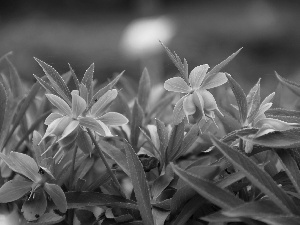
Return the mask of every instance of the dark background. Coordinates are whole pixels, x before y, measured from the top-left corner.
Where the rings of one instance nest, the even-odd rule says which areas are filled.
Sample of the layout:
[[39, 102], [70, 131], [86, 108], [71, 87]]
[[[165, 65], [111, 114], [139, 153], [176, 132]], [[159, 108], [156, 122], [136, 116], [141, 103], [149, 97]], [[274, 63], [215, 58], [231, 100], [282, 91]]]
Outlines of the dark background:
[[[187, 58], [190, 70], [198, 65], [206, 63], [212, 67], [243, 46], [243, 49], [236, 59], [224, 69], [241, 83], [246, 92], [261, 76], [264, 95], [275, 90], [277, 82], [274, 75], [274, 71], [285, 77], [295, 80], [300, 80], [299, 60], [300, 56], [299, 24], [300, 14], [300, 1], [268, 1], [261, 0], [253, 1], [239, 0], [217, 1], [203, 1], [189, 0], [185, 1], [155, 0], [58, 0], [45, 1], [35, 0], [30, 1], [16, 0], [14, 1], [0, 1], [0, 55], [13, 51], [12, 59], [22, 77], [29, 82], [34, 81], [32, 74], [42, 75], [42, 70], [34, 60], [34, 56], [50, 64], [61, 73], [68, 71], [68, 62], [72, 65], [80, 78], [91, 63], [95, 62], [95, 74], [99, 81], [104, 81], [115, 73], [126, 70], [125, 75], [130, 77], [137, 82], [143, 66], [148, 66], [153, 80], [159, 81], [175, 75], [177, 71], [175, 67], [162, 50], [159, 41], [163, 32], [168, 32], [168, 28], [163, 28], [159, 31], [153, 31], [156, 44], [134, 53], [127, 52], [134, 48], [127, 44], [121, 44], [126, 28], [133, 21], [150, 18], [163, 18], [171, 23], [173, 30], [165, 44], [182, 58]], [[137, 33], [136, 38], [141, 34], [153, 30], [144, 25], [142, 30]], [[148, 49], [155, 51], [148, 53]]]

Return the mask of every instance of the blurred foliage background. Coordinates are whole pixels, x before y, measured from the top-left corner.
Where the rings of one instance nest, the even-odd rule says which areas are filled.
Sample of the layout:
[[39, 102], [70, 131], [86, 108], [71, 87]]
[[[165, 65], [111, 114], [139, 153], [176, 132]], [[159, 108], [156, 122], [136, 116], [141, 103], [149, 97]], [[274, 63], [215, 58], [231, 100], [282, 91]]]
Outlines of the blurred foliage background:
[[43, 75], [42, 70], [34, 60], [34, 56], [50, 64], [61, 73], [68, 71], [69, 62], [80, 78], [91, 63], [95, 62], [95, 73], [100, 82], [105, 80], [116, 72], [126, 71], [126, 75], [131, 77], [133, 82], [137, 82], [143, 67], [147, 66], [155, 83], [177, 74], [175, 67], [164, 52], [158, 40], [162, 40], [171, 50], [175, 51], [182, 58], [186, 58], [189, 64], [190, 70], [198, 65], [206, 63], [212, 67], [240, 48], [245, 47], [239, 55], [226, 69], [242, 85], [246, 92], [261, 77], [264, 94], [275, 90], [277, 83], [274, 75], [274, 71], [285, 77], [294, 80], [300, 80], [299, 58], [300, 59], [299, 19], [300, 1], [244, 0], [212, 1], [189, 0], [185, 1], [157, 0], [90, 0], [82, 1], [76, 0], [28, 1], [17, 0], [13, 1], [0, 1], [0, 56], [10, 51], [14, 52], [12, 59], [23, 78], [29, 82], [34, 82], [32, 74]]

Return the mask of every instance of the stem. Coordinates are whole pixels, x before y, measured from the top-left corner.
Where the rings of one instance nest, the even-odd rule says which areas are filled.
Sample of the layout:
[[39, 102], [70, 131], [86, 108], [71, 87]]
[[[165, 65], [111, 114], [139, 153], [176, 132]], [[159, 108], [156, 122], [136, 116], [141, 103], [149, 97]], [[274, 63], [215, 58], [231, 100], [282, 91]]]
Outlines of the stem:
[[88, 127], [87, 130], [92, 140], [93, 144], [94, 144], [96, 149], [98, 152], [103, 162], [104, 163], [109, 174], [116, 186], [120, 191], [122, 194], [122, 191], [120, 190], [122, 190], [120, 185], [115, 175], [111, 169], [109, 165], [106, 160], [105, 156], [103, 154], [101, 148], [100, 150], [100, 145], [96, 140], [92, 132]]
[[243, 152], [244, 152], [244, 145], [243, 140], [241, 137], [239, 140], [239, 150]]

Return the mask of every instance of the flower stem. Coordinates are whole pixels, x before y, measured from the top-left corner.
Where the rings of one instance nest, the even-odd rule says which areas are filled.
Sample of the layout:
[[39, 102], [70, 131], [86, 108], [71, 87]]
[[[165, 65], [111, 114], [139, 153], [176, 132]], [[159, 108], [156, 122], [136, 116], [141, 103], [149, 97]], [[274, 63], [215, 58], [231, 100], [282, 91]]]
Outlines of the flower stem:
[[104, 156], [100, 147], [100, 145], [96, 140], [92, 132], [88, 127], [87, 130], [92, 140], [92, 141], [102, 160], [105, 165], [108, 172], [114, 183], [119, 190], [122, 195], [122, 190], [120, 185], [115, 175], [111, 169], [107, 161], [106, 160], [105, 156]]
[[74, 150], [72, 162], [72, 166], [71, 171], [69, 183], [69, 191], [72, 191], [74, 187], [72, 185], [74, 179], [75, 173], [75, 163], [76, 157], [78, 146], [76, 146]]

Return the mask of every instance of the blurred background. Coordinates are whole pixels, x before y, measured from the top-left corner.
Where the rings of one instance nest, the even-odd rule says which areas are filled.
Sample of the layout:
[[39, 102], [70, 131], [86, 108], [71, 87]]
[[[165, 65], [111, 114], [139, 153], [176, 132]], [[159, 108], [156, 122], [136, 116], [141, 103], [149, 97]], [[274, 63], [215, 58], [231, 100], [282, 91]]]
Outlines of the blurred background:
[[0, 1], [0, 55], [13, 51], [12, 59], [22, 77], [29, 82], [34, 82], [32, 74], [40, 75], [44, 74], [32, 57], [36, 57], [51, 65], [61, 73], [67, 72], [69, 62], [81, 78], [91, 63], [95, 62], [95, 75], [100, 82], [105, 81], [115, 73], [125, 70], [125, 75], [131, 78], [133, 82], [137, 82], [143, 67], [147, 66], [155, 84], [177, 74], [177, 70], [160, 45], [159, 40], [180, 56], [187, 59], [190, 70], [198, 65], [206, 63], [213, 67], [243, 46], [241, 53], [225, 68], [242, 86], [247, 92], [261, 76], [264, 95], [275, 90], [277, 83], [274, 75], [274, 71], [287, 78], [300, 81], [300, 38], [299, 19], [300, 1], [235, 0], [221, 1], [188, 0], [184, 1], [166, 0], [90, 0], [82, 1], [76, 0], [28, 1], [17, 0], [13, 1]]

